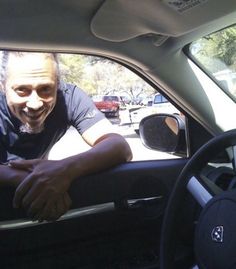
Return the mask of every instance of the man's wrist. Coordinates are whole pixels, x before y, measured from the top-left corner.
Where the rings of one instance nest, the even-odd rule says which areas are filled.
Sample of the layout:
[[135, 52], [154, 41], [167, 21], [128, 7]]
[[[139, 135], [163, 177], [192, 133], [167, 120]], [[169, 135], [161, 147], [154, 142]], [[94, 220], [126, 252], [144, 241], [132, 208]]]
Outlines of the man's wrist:
[[67, 179], [69, 182], [70, 185], [76, 177], [77, 178], [79, 176], [78, 174], [78, 170], [77, 172], [78, 167], [75, 165], [78, 163], [74, 161], [75, 157], [73, 156], [69, 156], [71, 157], [68, 157], [59, 161], [60, 162], [60, 166], [65, 168], [67, 176], [68, 176]]
[[25, 178], [28, 174], [28, 172], [20, 170], [18, 170], [7, 165], [1, 165], [0, 168], [0, 186], [10, 186], [17, 187]]

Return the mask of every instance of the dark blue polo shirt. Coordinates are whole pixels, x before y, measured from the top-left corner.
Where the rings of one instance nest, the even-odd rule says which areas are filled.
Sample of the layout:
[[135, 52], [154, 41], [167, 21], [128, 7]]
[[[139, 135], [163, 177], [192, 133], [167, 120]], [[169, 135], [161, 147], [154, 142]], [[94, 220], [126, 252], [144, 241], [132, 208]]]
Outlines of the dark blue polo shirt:
[[0, 162], [5, 163], [15, 159], [26, 159], [45, 158], [52, 147], [65, 133], [70, 126], [74, 126], [78, 131], [81, 134], [94, 124], [104, 118], [104, 116], [95, 106], [92, 100], [87, 95], [87, 94], [77, 87], [69, 84], [61, 83], [60, 89], [58, 89], [57, 100], [54, 108], [45, 121], [45, 126], [43, 131], [38, 134], [33, 134], [21, 133], [19, 129], [21, 122], [15, 117], [11, 113], [7, 106], [5, 94], [0, 91]]

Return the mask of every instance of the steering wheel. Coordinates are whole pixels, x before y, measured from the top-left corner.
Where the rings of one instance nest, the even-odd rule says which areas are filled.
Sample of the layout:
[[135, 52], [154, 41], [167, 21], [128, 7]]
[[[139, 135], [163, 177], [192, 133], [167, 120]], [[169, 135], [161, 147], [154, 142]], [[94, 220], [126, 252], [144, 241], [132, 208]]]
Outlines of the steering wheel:
[[236, 268], [236, 257], [235, 253], [236, 241], [236, 189], [227, 191], [223, 191], [210, 180], [201, 176], [200, 173], [207, 163], [211, 160], [218, 154], [224, 150], [236, 144], [236, 130], [230, 130], [212, 139], [200, 148], [187, 163], [178, 178], [169, 199], [164, 218], [162, 229], [161, 238], [160, 255], [161, 269], [174, 269], [175, 240], [179, 227], [176, 223], [182, 206], [187, 193], [189, 191], [202, 208], [195, 230], [194, 245], [194, 249], [196, 261], [199, 268], [212, 269], [231, 269]]

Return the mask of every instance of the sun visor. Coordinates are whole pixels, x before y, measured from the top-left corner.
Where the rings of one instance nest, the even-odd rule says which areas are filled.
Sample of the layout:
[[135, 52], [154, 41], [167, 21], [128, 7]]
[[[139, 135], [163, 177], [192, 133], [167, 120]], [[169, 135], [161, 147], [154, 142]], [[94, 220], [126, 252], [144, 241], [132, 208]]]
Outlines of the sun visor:
[[107, 40], [117, 42], [128, 40], [135, 37], [151, 33], [166, 36], [178, 36], [187, 31], [188, 25], [185, 20], [185, 16], [177, 10], [167, 4], [172, 1], [164, 0], [159, 1], [155, 0], [107, 0], [102, 5], [93, 18], [91, 25], [91, 30], [96, 37]]
[[93, 18], [91, 24], [91, 30], [96, 37], [110, 41], [119, 42], [131, 39], [138, 36], [151, 33], [162, 35], [175, 35], [180, 32], [176, 29], [173, 30], [173, 25], [175, 25], [174, 18], [172, 22], [166, 18], [166, 13], [169, 12], [167, 7], [158, 1], [150, 0], [115, 0], [109, 1], [109, 0], [104, 2]]
[[230, 11], [226, 11], [221, 1], [209, 0], [144, 0], [105, 0], [91, 21], [91, 30], [94, 35], [102, 39], [115, 42], [122, 42], [142, 35], [151, 34], [155, 34], [166, 37], [171, 36], [179, 36], [192, 30], [206, 23], [213, 18]]

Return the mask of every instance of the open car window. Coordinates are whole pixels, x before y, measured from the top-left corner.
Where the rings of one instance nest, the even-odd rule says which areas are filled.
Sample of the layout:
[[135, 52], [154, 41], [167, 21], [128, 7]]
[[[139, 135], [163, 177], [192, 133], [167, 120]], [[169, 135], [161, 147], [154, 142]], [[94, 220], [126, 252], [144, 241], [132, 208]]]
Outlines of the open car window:
[[201, 38], [193, 42], [189, 47], [189, 51], [193, 59], [199, 63], [203, 68], [215, 81], [228, 95], [236, 101], [236, 25], [234, 25], [216, 32]]
[[[142, 142], [139, 135], [139, 126], [142, 119], [153, 114], [161, 113], [176, 114], [180, 114], [180, 111], [167, 100], [163, 95], [159, 93], [143, 79], [127, 68], [118, 63], [106, 58], [88, 55], [70, 54], [60, 54], [59, 59], [61, 75], [64, 81], [78, 85], [81, 88], [91, 97], [98, 109], [104, 113], [114, 126], [119, 134], [123, 135], [131, 147], [133, 154], [133, 161], [180, 158], [180, 157], [170, 153], [162, 152], [145, 147]], [[51, 158], [59, 158], [61, 152], [65, 153], [68, 149], [66, 137], [69, 136], [68, 141], [71, 141], [70, 133], [73, 130], [69, 130], [65, 137], [54, 147], [50, 154]], [[89, 147], [81, 140], [81, 146], [73, 147], [72, 151], [85, 150]], [[61, 151], [59, 145], [67, 149]], [[73, 143], [75, 146], [79, 143]]]
[[[105, 114], [114, 127], [117, 132], [124, 137], [129, 144], [133, 153], [133, 161], [167, 159], [180, 158], [173, 152], [168, 152], [154, 150], [145, 146], [139, 132], [140, 124], [143, 119], [154, 114], [182, 114], [179, 110], [166, 99], [164, 95], [160, 93], [139, 76], [124, 66], [116, 62], [106, 58], [88, 55], [76, 54], [69, 54], [62, 53], [57, 54], [59, 63], [60, 80], [66, 83], [72, 84], [77, 86], [85, 92], [91, 98], [98, 110]], [[88, 150], [90, 147], [82, 138], [75, 128], [71, 127], [67, 132], [53, 147], [50, 151], [48, 157], [50, 159], [61, 159]], [[156, 137], [155, 128], [152, 132], [153, 137]]]

